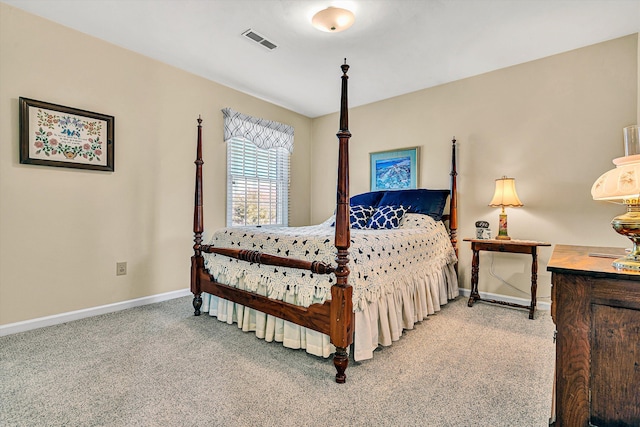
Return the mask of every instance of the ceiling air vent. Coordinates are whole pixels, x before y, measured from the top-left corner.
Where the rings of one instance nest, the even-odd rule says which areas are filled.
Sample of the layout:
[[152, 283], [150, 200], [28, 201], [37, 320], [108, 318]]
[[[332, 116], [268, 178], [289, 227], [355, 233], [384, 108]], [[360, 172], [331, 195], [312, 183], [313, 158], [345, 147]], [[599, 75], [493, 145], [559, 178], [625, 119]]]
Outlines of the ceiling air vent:
[[274, 50], [278, 46], [253, 30], [249, 29], [242, 33], [242, 35], [251, 40], [261, 45], [269, 50]]

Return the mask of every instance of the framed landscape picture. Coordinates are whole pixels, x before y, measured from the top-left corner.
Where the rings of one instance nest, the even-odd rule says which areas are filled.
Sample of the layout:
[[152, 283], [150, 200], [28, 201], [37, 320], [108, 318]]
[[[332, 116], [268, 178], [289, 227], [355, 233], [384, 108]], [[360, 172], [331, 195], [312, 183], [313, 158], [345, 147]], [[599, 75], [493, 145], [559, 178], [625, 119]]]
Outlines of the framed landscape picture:
[[419, 169], [419, 147], [412, 147], [402, 149], [370, 153], [370, 183], [371, 191], [405, 189], [414, 189], [418, 187], [419, 179], [418, 175]]
[[114, 117], [102, 114], [20, 97], [19, 101], [20, 121], [20, 163], [27, 164], [97, 170], [102, 171], [114, 171]]

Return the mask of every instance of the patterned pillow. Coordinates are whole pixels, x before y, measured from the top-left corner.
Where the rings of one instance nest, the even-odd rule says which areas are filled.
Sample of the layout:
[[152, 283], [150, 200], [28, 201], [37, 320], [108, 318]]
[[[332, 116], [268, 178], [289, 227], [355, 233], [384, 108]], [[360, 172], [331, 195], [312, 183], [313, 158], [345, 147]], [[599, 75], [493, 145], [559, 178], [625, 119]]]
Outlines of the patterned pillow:
[[375, 208], [371, 206], [356, 205], [350, 207], [350, 224], [352, 229], [365, 229], [371, 216], [374, 214]]
[[[369, 219], [375, 211], [375, 207], [369, 206], [357, 205], [355, 206], [350, 206], [350, 223], [351, 229], [365, 229]], [[331, 219], [332, 221], [331, 226], [334, 227], [335, 225], [335, 215], [333, 215]]]
[[368, 222], [366, 228], [371, 229], [393, 229], [398, 228], [402, 219], [408, 208], [401, 206], [388, 206], [379, 206]]

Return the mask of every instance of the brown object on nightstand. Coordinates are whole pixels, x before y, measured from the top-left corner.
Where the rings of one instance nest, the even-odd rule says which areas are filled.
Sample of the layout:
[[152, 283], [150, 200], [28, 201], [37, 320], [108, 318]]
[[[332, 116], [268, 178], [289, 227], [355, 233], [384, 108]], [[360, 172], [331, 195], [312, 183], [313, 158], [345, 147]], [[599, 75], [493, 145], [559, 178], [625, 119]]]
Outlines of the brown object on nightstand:
[[[537, 248], [540, 246], [551, 246], [551, 243], [533, 241], [517, 240], [473, 239], [466, 238], [463, 240], [471, 242], [471, 248], [473, 252], [471, 284], [471, 294], [467, 305], [471, 308], [476, 301], [481, 301], [521, 308], [529, 309], [529, 319], [534, 319], [536, 304], [537, 280]], [[483, 250], [485, 251], [528, 254], [532, 255], [531, 280], [531, 302], [529, 306], [508, 302], [481, 298], [478, 292], [479, 252]]]
[[556, 368], [554, 394], [550, 424], [557, 427], [566, 426], [640, 426], [640, 272], [615, 269], [612, 265], [613, 260], [625, 254], [625, 249], [557, 245], [549, 262], [547, 270], [552, 272], [552, 299], [551, 314], [556, 326]]

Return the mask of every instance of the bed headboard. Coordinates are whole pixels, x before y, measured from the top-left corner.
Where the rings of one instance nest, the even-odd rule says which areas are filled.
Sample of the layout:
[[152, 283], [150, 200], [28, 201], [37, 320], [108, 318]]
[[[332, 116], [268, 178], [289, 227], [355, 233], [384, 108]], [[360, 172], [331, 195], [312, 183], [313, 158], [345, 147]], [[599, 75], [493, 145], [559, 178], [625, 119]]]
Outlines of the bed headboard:
[[405, 190], [398, 190], [380, 191], [365, 193], [351, 197], [350, 202], [352, 206], [361, 205], [374, 207], [383, 206], [403, 206], [407, 209], [407, 213], [416, 213], [428, 215], [438, 221], [442, 220], [446, 204], [450, 194], [450, 190], [416, 189], [407, 189]]
[[[407, 213], [416, 213], [428, 215], [438, 221], [447, 221], [451, 242], [458, 256], [457, 237], [458, 218], [457, 213], [457, 176], [456, 153], [456, 141], [455, 136], [452, 140], [452, 159], [450, 176], [451, 178], [450, 189], [423, 189], [385, 190], [362, 193], [350, 198], [350, 205], [371, 207], [375, 208], [379, 206], [401, 206], [408, 207]], [[445, 212], [447, 201], [449, 202], [449, 212]]]

